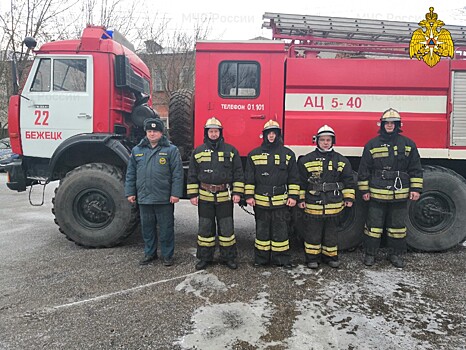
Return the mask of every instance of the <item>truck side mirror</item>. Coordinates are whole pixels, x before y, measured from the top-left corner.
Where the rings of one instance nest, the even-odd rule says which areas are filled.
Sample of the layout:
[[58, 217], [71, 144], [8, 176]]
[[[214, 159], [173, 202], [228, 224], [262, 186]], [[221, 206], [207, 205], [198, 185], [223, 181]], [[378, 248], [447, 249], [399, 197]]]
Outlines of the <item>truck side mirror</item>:
[[34, 38], [30, 37], [26, 37], [23, 42], [23, 44], [25, 44], [27, 48], [32, 49], [33, 49], [37, 46], [37, 42]]

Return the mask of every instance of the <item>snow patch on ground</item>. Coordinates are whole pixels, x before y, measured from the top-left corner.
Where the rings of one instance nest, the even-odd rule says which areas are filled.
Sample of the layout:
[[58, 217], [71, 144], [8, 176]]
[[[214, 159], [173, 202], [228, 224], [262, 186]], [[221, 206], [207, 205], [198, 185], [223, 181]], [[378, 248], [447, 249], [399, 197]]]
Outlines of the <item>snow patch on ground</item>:
[[192, 318], [193, 326], [192, 332], [181, 338], [176, 344], [181, 346], [184, 349], [221, 349], [230, 348], [235, 343], [241, 341], [264, 348], [260, 337], [267, 334], [267, 328], [270, 319], [273, 313], [273, 309], [268, 300], [268, 293], [262, 292], [257, 294], [257, 298], [250, 303], [246, 303], [238, 302], [205, 306], [197, 309]]
[[[416, 276], [405, 271], [388, 271], [367, 271], [360, 281], [356, 279], [354, 283], [329, 281], [325, 288], [317, 290], [313, 300], [306, 299], [296, 302], [296, 308], [300, 313], [292, 329], [292, 336], [288, 340], [288, 349], [307, 349], [321, 350], [334, 349], [433, 349], [425, 338], [426, 334], [444, 335], [451, 326], [449, 320], [451, 316], [429, 300], [423, 297], [421, 290], [422, 281], [416, 280]], [[460, 334], [460, 325], [456, 325]]]
[[176, 291], [188, 293], [192, 293], [198, 297], [208, 300], [208, 298], [203, 294], [211, 294], [214, 292], [224, 292], [228, 290], [227, 286], [222, 282], [218, 278], [216, 275], [209, 273], [203, 274], [196, 274], [188, 277], [182, 282], [178, 284], [175, 288]]
[[[292, 350], [325, 350], [338, 349], [429, 350], [449, 348], [449, 340], [461, 344], [461, 335], [466, 323], [454, 321], [463, 319], [460, 310], [454, 314], [443, 309], [441, 301], [433, 300], [422, 293], [427, 282], [409, 271], [395, 269], [367, 270], [349, 280], [331, 280], [322, 276], [322, 270], [310, 270], [302, 264], [287, 273], [300, 288], [305, 288], [305, 298], [296, 301], [293, 311], [298, 313], [290, 330], [291, 337], [267, 343], [260, 337], [270, 335], [269, 325], [276, 306], [271, 302], [269, 294], [265, 291], [258, 293], [255, 299], [248, 302], [236, 302], [203, 306], [195, 311], [192, 317], [192, 330], [175, 343], [185, 349], [229, 349], [246, 344], [261, 349], [277, 346]], [[227, 291], [228, 287], [213, 274], [192, 275], [177, 286], [176, 290], [194, 294], [205, 299], [204, 294]], [[439, 347], [434, 347], [429, 341], [433, 336], [445, 338]], [[268, 270], [260, 275], [267, 276]]]

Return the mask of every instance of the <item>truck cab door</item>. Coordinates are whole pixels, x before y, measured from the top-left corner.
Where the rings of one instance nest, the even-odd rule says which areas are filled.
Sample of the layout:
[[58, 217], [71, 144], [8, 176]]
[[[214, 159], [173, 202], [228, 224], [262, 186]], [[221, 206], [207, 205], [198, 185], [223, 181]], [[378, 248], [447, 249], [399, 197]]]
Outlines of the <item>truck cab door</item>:
[[92, 56], [76, 55], [51, 55], [46, 57], [42, 56], [36, 57], [21, 95], [20, 110], [20, 120], [22, 147], [24, 156], [51, 158], [57, 147], [66, 139], [78, 134], [93, 132], [93, 61]]
[[197, 43], [196, 52], [195, 131], [195, 146], [203, 143], [204, 123], [209, 117], [216, 117], [222, 122], [225, 141], [235, 146], [238, 150], [241, 156], [245, 156], [254, 148], [258, 147], [262, 142], [261, 136], [264, 125], [268, 120], [273, 119], [283, 126], [284, 76], [284, 47], [282, 43], [259, 41], [260, 42], [203, 42]]

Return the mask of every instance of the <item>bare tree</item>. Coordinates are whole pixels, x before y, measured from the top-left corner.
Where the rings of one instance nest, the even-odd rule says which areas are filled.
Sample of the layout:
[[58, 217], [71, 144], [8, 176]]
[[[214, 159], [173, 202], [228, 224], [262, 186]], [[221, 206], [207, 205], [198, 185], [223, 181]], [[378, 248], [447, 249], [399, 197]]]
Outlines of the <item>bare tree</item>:
[[[189, 32], [180, 30], [168, 31], [169, 19], [152, 12], [150, 16], [140, 9], [148, 8], [144, 2], [121, 0], [10, 0], [10, 9], [0, 14], [0, 124], [6, 124], [8, 99], [12, 93], [11, 74], [10, 64], [5, 62], [11, 59], [13, 51], [17, 56], [20, 79], [24, 78], [26, 69], [30, 63], [30, 50], [21, 44], [26, 36], [34, 37], [39, 45], [54, 40], [72, 39], [79, 37], [84, 27], [89, 24], [98, 25], [117, 30], [133, 42], [138, 51], [156, 76], [160, 78], [163, 93], [160, 102], [168, 104], [168, 100], [172, 92], [180, 89], [193, 87], [194, 67], [194, 45], [197, 40], [207, 38], [210, 31], [210, 19], [204, 19], [194, 24], [193, 28]], [[151, 42], [156, 43], [160, 49], [153, 52], [147, 52], [144, 48]]]
[[158, 83], [158, 91], [163, 91], [168, 100], [173, 92], [182, 89], [192, 89], [194, 82], [195, 56], [194, 50], [196, 41], [206, 39], [211, 31], [210, 18], [203, 21], [196, 22], [192, 30], [188, 32], [177, 29], [172, 32], [160, 31], [156, 31], [158, 36], [150, 38], [146, 42], [157, 42], [158, 51], [154, 52], [150, 52], [146, 48], [146, 53], [141, 55], [153, 72], [155, 79]]

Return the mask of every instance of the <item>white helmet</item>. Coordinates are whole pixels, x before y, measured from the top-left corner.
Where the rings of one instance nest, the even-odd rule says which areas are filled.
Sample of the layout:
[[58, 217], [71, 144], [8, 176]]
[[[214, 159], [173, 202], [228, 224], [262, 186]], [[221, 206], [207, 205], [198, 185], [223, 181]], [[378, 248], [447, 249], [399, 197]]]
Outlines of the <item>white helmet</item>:
[[335, 139], [336, 140], [334, 129], [327, 125], [325, 125], [320, 128], [319, 129], [317, 133], [313, 138], [313, 142], [316, 143], [317, 143], [320, 136], [331, 136], [332, 138], [332, 147], [335, 143]]
[[333, 129], [329, 126], [327, 125], [325, 125], [320, 128], [319, 129], [316, 136], [317, 138], [321, 136], [327, 135], [330, 136], [335, 137], [335, 133]]

